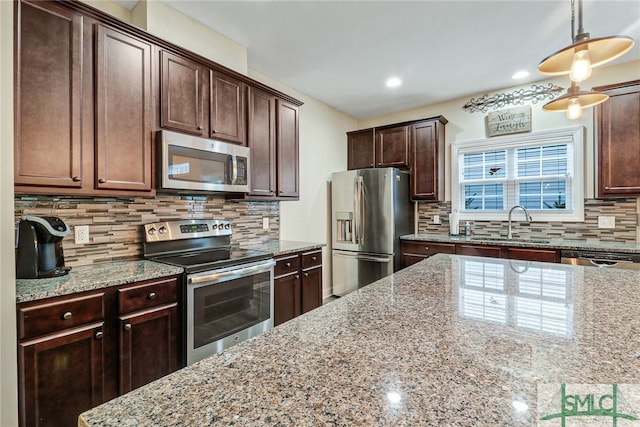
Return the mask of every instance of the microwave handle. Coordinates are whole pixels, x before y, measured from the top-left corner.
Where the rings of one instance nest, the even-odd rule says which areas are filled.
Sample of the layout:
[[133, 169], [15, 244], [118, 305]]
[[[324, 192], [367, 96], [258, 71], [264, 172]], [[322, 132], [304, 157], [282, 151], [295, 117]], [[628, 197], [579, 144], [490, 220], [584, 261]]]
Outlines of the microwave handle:
[[232, 157], [231, 155], [232, 163], [232, 178], [231, 183], [235, 185], [236, 184], [237, 184], [238, 175], [237, 158], [234, 154]]

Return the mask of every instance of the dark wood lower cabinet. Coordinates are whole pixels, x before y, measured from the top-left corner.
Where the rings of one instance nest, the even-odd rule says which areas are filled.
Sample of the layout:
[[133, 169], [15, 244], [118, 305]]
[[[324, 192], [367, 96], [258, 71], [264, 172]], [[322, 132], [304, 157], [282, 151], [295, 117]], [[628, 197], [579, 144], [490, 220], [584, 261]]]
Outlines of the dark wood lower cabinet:
[[21, 426], [76, 426], [79, 414], [106, 401], [175, 371], [182, 363], [180, 359], [182, 344], [178, 314], [179, 286], [175, 276], [65, 296], [18, 304], [17, 309], [18, 331], [18, 370], [19, 416]]
[[102, 323], [94, 323], [80, 327], [66, 330], [18, 343], [20, 421], [21, 426], [70, 426], [77, 425], [77, 418], [79, 414], [103, 402], [103, 387], [104, 363]]
[[139, 311], [120, 317], [120, 357], [119, 361], [120, 381], [119, 385], [120, 393], [123, 394], [149, 383], [177, 369], [177, 327], [178, 317], [177, 304], [173, 303], [147, 310]]
[[417, 240], [402, 240], [401, 245], [403, 263], [403, 267], [407, 267], [431, 256], [440, 253], [475, 256], [521, 260], [559, 263], [561, 260], [560, 250], [554, 249], [548, 249], [502, 246], [492, 246], [468, 243], [449, 243], [433, 242]]
[[300, 252], [276, 257], [274, 285], [274, 325], [276, 326], [322, 305], [322, 250], [315, 250], [307, 252]]

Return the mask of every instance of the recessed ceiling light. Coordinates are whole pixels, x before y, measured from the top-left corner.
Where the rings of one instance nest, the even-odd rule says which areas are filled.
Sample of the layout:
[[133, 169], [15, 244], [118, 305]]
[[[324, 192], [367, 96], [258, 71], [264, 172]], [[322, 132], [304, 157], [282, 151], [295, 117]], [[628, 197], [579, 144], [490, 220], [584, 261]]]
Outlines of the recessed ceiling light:
[[512, 79], [517, 80], [525, 78], [529, 76], [529, 72], [525, 71], [519, 71], [512, 75]]
[[402, 83], [402, 82], [399, 78], [395, 77], [390, 77], [386, 82], [386, 86], [390, 88], [392, 88], [400, 86]]

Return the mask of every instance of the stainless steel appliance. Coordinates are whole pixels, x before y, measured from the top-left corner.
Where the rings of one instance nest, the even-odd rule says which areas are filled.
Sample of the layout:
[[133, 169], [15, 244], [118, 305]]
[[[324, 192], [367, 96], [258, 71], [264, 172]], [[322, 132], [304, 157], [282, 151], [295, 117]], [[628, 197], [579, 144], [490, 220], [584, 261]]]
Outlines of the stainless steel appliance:
[[567, 264], [575, 265], [592, 266], [605, 268], [640, 269], [640, 254], [628, 253], [601, 252], [595, 251], [565, 250], [561, 250], [561, 262]]
[[69, 272], [70, 267], [65, 267], [62, 243], [63, 238], [70, 234], [70, 228], [63, 220], [57, 217], [45, 216], [41, 217], [26, 215], [19, 221], [16, 233], [16, 277], [20, 279], [29, 279], [53, 277], [65, 275]]
[[273, 253], [231, 247], [230, 242], [232, 231], [230, 222], [221, 220], [179, 220], [145, 225], [144, 258], [185, 268], [183, 287], [185, 352], [183, 359], [190, 364], [257, 335], [273, 327]]
[[333, 294], [341, 296], [388, 275], [401, 268], [400, 235], [414, 233], [414, 213], [413, 204], [410, 200], [409, 173], [393, 168], [373, 168], [334, 173], [332, 177], [332, 262]]
[[158, 131], [158, 155], [159, 163], [157, 168], [159, 172], [158, 185], [160, 189], [180, 191], [191, 190], [218, 192], [249, 192], [249, 147], [167, 131]]

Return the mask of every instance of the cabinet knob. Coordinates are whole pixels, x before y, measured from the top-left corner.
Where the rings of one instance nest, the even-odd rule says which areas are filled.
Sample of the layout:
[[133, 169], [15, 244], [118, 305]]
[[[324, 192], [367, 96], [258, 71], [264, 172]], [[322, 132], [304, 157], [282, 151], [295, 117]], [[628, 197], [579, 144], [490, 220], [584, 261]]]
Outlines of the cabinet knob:
[[290, 267], [291, 265], [291, 263], [290, 262], [286, 262], [285, 265], [286, 267]]
[[300, 276], [296, 274], [295, 277], [295, 279], [299, 279], [300, 277]]
[[217, 129], [212, 129], [211, 133], [213, 134], [217, 133]]
[[312, 258], [313, 261], [316, 261], [317, 259], [316, 255], [315, 257], [314, 255]]
[[97, 333], [96, 331], [95, 338], [98, 339], [102, 339], [103, 335], [103, 332], [102, 331], [98, 331]]
[[62, 315], [62, 319], [65, 320], [70, 320], [72, 317], [72, 313], [70, 312], [66, 312]]
[[128, 323], [127, 323], [125, 324], [124, 325], [124, 330], [127, 331], [131, 330], [132, 325]]
[[308, 277], [309, 275], [308, 271], [307, 273], [306, 271], [304, 274], [305, 277]]
[[429, 247], [427, 246], [425, 246], [425, 250], [429, 250]]
[[156, 293], [153, 292], [149, 294], [147, 298], [150, 300], [152, 300], [156, 298]]
[[72, 181], [77, 182], [81, 181], [81, 178], [78, 176], [73, 176], [72, 179]]
[[203, 130], [203, 126], [199, 126], [198, 125], [197, 130]]
[[103, 178], [99, 178], [98, 181], [98, 183], [102, 184], [106, 183], [106, 179]]

